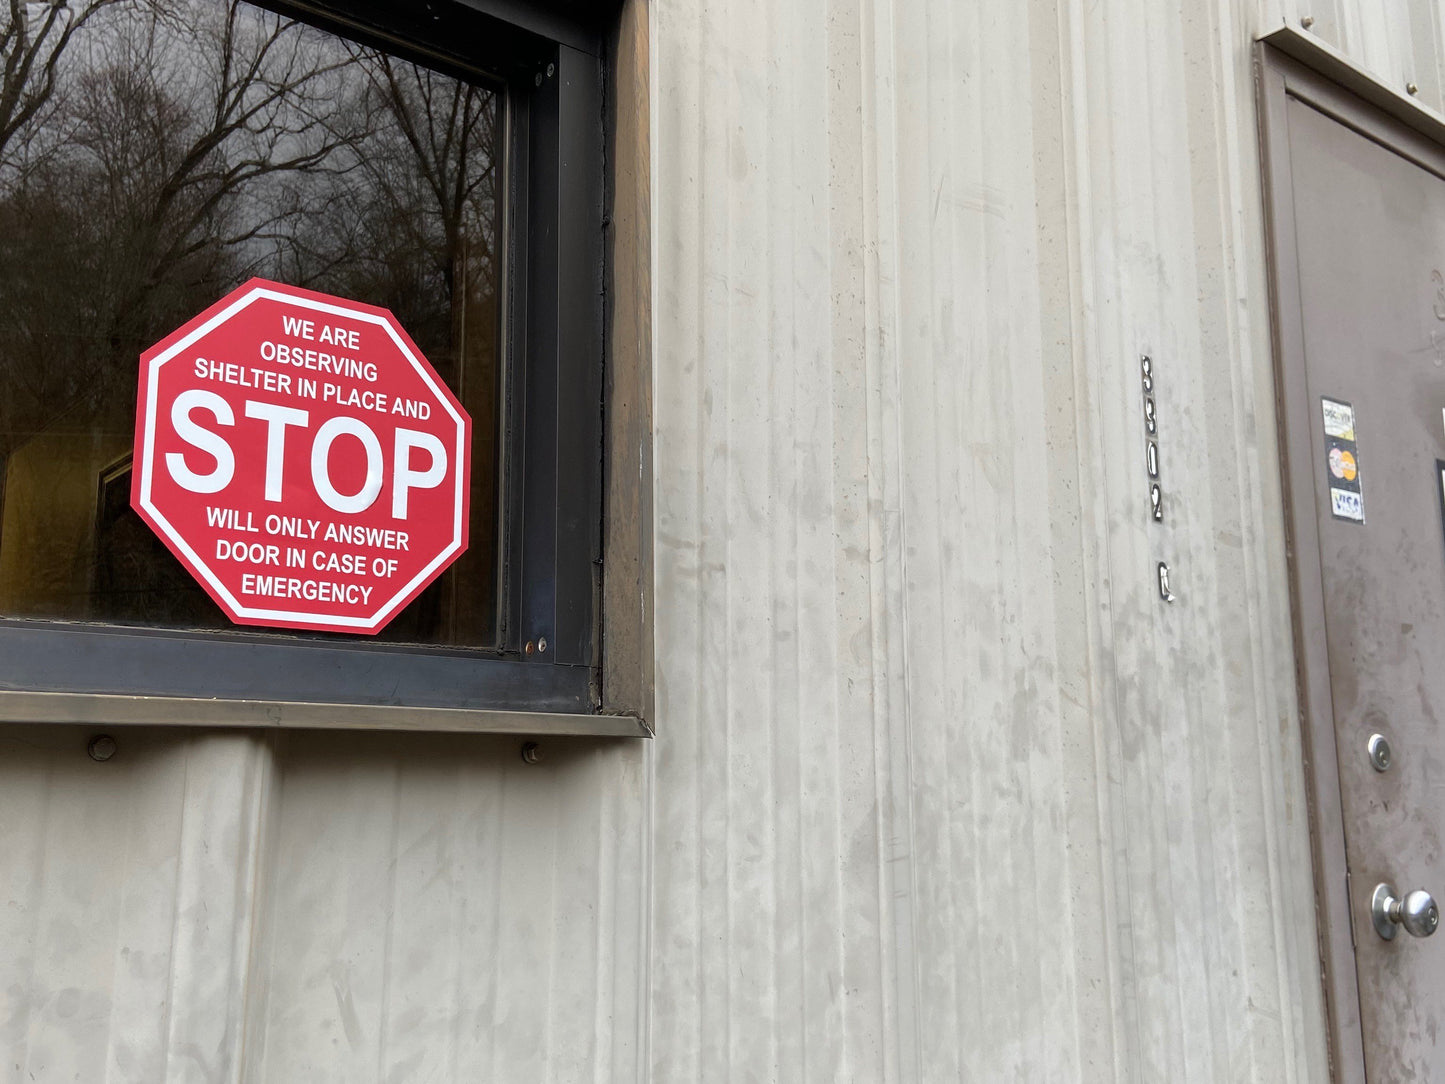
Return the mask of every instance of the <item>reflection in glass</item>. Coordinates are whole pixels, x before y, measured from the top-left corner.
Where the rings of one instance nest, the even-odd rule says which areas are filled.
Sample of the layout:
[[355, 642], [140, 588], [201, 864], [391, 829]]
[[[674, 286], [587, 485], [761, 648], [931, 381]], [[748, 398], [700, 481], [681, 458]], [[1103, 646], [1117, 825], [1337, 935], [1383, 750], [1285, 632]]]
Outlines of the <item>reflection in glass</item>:
[[92, 620], [190, 628], [228, 627], [225, 617], [132, 511], [128, 502], [138, 354], [252, 275], [274, 279], [390, 308], [462, 401], [474, 421], [471, 550], [391, 623], [383, 639], [484, 647], [496, 641], [498, 104], [496, 93], [245, 3], [179, 0], [47, 0], [6, 6], [0, 38], [0, 499], [0, 616]]

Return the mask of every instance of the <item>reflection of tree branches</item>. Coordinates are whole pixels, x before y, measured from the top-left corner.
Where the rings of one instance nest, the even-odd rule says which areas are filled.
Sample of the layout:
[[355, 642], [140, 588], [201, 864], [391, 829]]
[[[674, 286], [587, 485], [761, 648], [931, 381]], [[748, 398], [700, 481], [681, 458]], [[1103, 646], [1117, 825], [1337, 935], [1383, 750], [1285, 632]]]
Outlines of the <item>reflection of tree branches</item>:
[[420, 343], [447, 380], [458, 380], [468, 357], [488, 365], [495, 343], [497, 157], [495, 153], [498, 99], [494, 92], [354, 44], [348, 47], [353, 63], [346, 96], [331, 116], [351, 148], [338, 151], [335, 161], [348, 169], [295, 225], [295, 232], [278, 245], [278, 266], [293, 281], [328, 292], [364, 298], [390, 308]]
[[[207, 247], [222, 248], [240, 246], [289, 215], [292, 208], [276, 208], [267, 218], [229, 231], [214, 229], [227, 204], [261, 180], [274, 175], [321, 172], [336, 151], [350, 141], [331, 124], [333, 82], [328, 77], [351, 61], [343, 55], [329, 63], [320, 63], [299, 24], [232, 1], [219, 28], [195, 25], [188, 36], [197, 44], [209, 43], [215, 69], [207, 111], [193, 120], [177, 153], [154, 178], [147, 213], [139, 220], [134, 244], [137, 270], [136, 292], [143, 295], [189, 256]], [[140, 70], [159, 80], [161, 65], [147, 65]]]
[[86, 47], [57, 69], [67, 91], [52, 94], [50, 156], [20, 176], [0, 204], [0, 453], [14, 436], [79, 407], [92, 418], [101, 410], [125, 414], [134, 355], [159, 328], [178, 323], [233, 284], [239, 271], [258, 262], [256, 247], [300, 218], [306, 197], [301, 177], [342, 176], [356, 165], [336, 153], [355, 141], [333, 122], [338, 71], [353, 62], [343, 49], [318, 47], [316, 31], [237, 1], [218, 8], [203, 0], [137, 0], [97, 23]]
[[7, 151], [15, 137], [36, 120], [51, 101], [56, 89], [62, 59], [76, 34], [102, 10], [122, 0], [93, 0], [77, 5], [61, 0], [44, 0], [40, 3], [8, 0], [4, 8], [4, 23], [0, 27], [0, 162], [7, 161]]
[[[398, 66], [386, 54], [374, 54], [374, 68], [379, 70], [385, 89], [385, 101], [398, 129], [414, 153], [416, 164], [434, 199], [443, 227], [448, 254], [456, 251], [471, 199], [493, 178], [495, 161], [490, 144], [493, 127], [489, 122], [494, 96], [478, 87], [443, 77], [412, 64]], [[480, 159], [481, 169], [472, 170], [472, 163]]]
[[496, 95], [488, 90], [376, 52], [357, 50], [357, 55], [371, 83], [368, 128], [379, 133], [396, 132], [409, 150], [410, 169], [389, 168], [385, 157], [374, 157], [378, 185], [396, 207], [408, 204], [416, 212], [415, 199], [398, 186], [397, 177], [413, 182], [418, 175], [429, 196], [430, 210], [441, 230], [441, 239], [434, 252], [438, 268], [450, 296], [458, 295], [458, 261], [465, 249], [470, 248], [491, 288], [495, 285], [491, 246], [496, 170]]
[[[29, 4], [29, 31], [16, 35], [17, 0], [4, 0], [12, 19], [0, 37], [0, 99], [22, 84], [21, 41], [52, 68], [49, 75], [30, 74], [29, 118], [8, 131], [27, 140], [39, 132], [45, 154], [31, 155], [0, 191], [0, 461], [10, 442], [68, 412], [125, 426], [136, 352], [252, 273], [266, 274], [389, 305], [454, 377], [464, 356], [487, 357], [494, 332], [497, 97], [494, 93], [339, 40], [239, 0], [71, 0], [73, 15], [57, 14], [58, 0]], [[0, 100], [0, 138], [8, 117], [21, 109]], [[42, 30], [49, 35], [46, 53], [35, 45]]]

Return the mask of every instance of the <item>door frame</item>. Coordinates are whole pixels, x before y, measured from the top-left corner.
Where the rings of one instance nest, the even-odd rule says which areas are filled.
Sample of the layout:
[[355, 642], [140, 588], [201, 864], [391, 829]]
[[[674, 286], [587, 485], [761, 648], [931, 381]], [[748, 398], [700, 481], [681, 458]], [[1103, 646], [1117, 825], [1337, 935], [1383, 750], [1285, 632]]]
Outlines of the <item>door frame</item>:
[[1257, 40], [1256, 82], [1280, 464], [1302, 740], [1315, 886], [1315, 902], [1332, 1080], [1364, 1084], [1366, 1068], [1354, 943], [1370, 929], [1353, 929], [1357, 887], [1350, 884], [1326, 636], [1322, 561], [1315, 498], [1316, 459], [1312, 432], [1313, 411], [1307, 381], [1292, 168], [1289, 152], [1287, 106], [1291, 98], [1300, 101], [1445, 180], [1445, 118], [1407, 95], [1395, 91], [1310, 34], [1287, 26]]

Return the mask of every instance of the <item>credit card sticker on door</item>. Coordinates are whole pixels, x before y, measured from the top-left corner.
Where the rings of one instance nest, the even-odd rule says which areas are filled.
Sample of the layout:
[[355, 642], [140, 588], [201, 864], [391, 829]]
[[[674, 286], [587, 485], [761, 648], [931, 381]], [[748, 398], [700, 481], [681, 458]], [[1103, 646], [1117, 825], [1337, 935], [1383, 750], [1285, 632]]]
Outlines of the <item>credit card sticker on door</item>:
[[1321, 398], [1324, 429], [1327, 478], [1331, 502], [1331, 513], [1335, 518], [1361, 523], [1365, 521], [1362, 491], [1362, 481], [1353, 407], [1348, 403], [1328, 398]]

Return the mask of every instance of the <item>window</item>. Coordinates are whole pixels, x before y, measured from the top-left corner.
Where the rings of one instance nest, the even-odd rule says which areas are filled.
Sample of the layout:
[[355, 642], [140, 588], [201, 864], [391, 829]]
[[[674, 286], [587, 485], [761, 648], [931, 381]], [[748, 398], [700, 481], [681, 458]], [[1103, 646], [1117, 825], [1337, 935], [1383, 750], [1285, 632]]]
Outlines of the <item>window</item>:
[[[10, 64], [0, 112], [0, 687], [10, 691], [577, 713], [599, 707], [603, 474], [604, 47], [600, 27], [509, 3], [397, 5], [378, 0], [258, 6], [238, 0], [76, 0], [23, 5], [6, 47], [32, 64]], [[253, 275], [390, 308], [472, 416], [470, 548], [376, 638], [234, 627], [128, 505], [138, 354]]]

